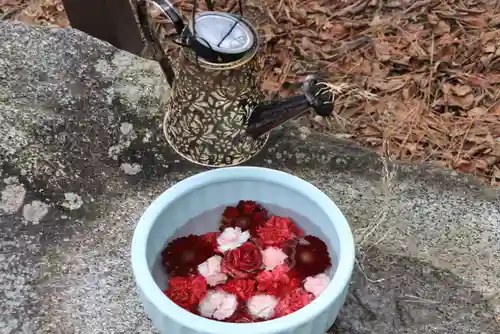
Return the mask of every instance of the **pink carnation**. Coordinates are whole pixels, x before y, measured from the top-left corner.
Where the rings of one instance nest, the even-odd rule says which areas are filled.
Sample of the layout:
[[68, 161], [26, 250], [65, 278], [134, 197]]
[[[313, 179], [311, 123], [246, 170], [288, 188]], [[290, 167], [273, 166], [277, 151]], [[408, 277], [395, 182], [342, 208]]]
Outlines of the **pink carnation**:
[[242, 232], [241, 228], [237, 227], [233, 228], [234, 227], [228, 227], [217, 237], [218, 249], [221, 252], [225, 252], [229, 250], [236, 249], [247, 241], [250, 237], [250, 233], [247, 231]]
[[219, 320], [223, 320], [228, 318], [232, 316], [235, 312], [237, 308], [238, 304], [236, 296], [222, 291], [209, 291], [204, 299], [200, 302], [199, 307], [199, 313], [203, 316], [209, 318], [213, 318]]
[[275, 247], [269, 247], [262, 251], [263, 258], [263, 262], [266, 270], [272, 270], [278, 266], [284, 264], [284, 263], [288, 256], [280, 249]]
[[250, 298], [247, 304], [248, 310], [251, 315], [256, 318], [265, 319], [269, 319], [274, 316], [275, 312], [275, 308], [278, 304], [278, 300], [274, 297], [270, 295], [255, 295]]
[[204, 262], [198, 265], [198, 270], [201, 275], [206, 279], [208, 285], [215, 286], [226, 282], [228, 277], [226, 274], [221, 272], [221, 265], [222, 257], [216, 255], [211, 257]]
[[315, 276], [313, 276], [307, 277], [304, 281], [304, 289], [309, 292], [313, 294], [317, 298], [326, 288], [330, 282], [330, 280], [329, 276], [323, 273], [322, 273]]
[[295, 291], [281, 299], [275, 309], [276, 315], [278, 317], [285, 316], [294, 312], [300, 309], [310, 303], [314, 299], [313, 295], [301, 289], [296, 289]]

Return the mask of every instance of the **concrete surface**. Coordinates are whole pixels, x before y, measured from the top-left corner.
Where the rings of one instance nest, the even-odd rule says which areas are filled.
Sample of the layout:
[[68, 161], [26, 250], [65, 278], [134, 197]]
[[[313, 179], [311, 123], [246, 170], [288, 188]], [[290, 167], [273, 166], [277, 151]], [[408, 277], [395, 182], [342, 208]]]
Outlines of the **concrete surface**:
[[[0, 21], [0, 333], [155, 333], [137, 298], [129, 265], [130, 241], [136, 221], [153, 198], [174, 183], [203, 169], [182, 161], [165, 145], [161, 133], [162, 105], [168, 98], [168, 88], [157, 64], [128, 54], [71, 29], [34, 28]], [[500, 307], [500, 191], [479, 184], [470, 177], [428, 166], [417, 166], [385, 161], [351, 143], [314, 133], [296, 122], [274, 132], [271, 143], [251, 164], [275, 168], [295, 174], [315, 184], [336, 201], [351, 223], [359, 245], [359, 265], [354, 275], [350, 295], [331, 333], [499, 333]]]

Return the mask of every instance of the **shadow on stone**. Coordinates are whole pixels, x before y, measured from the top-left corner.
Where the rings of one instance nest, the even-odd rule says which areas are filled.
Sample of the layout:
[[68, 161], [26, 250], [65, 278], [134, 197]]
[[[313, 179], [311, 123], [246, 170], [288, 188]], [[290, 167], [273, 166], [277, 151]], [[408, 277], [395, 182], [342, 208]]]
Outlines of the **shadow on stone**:
[[496, 333], [500, 331], [486, 303], [477, 291], [454, 274], [409, 257], [383, 254], [380, 250], [372, 249], [366, 257], [363, 267], [365, 275], [357, 268], [353, 274], [353, 281], [346, 301], [330, 334], [407, 333]]

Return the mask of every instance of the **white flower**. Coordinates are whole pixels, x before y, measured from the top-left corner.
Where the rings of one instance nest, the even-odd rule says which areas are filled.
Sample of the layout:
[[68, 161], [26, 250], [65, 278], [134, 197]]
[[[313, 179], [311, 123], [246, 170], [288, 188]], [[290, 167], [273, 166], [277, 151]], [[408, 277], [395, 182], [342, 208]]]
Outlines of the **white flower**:
[[304, 289], [309, 292], [313, 294], [317, 298], [326, 288], [330, 282], [330, 280], [329, 276], [323, 273], [322, 273], [315, 276], [313, 276], [307, 277], [304, 281]]
[[270, 295], [255, 295], [250, 298], [247, 304], [248, 310], [251, 315], [257, 318], [268, 319], [272, 317], [275, 312], [275, 308], [278, 304], [278, 300], [274, 297]]
[[216, 255], [211, 257], [204, 262], [198, 265], [198, 271], [206, 280], [209, 286], [215, 286], [219, 284], [225, 283], [228, 277], [227, 275], [221, 272], [221, 265], [222, 257]]
[[214, 318], [220, 320], [226, 319], [233, 315], [236, 309], [238, 304], [236, 296], [222, 291], [208, 291], [207, 296], [200, 302], [199, 307], [199, 311], [202, 316], [209, 318]]
[[288, 257], [281, 249], [273, 247], [268, 247], [263, 251], [261, 252], [263, 256], [263, 262], [266, 270], [272, 270], [276, 267], [283, 264], [287, 258]]
[[247, 231], [242, 232], [241, 228], [237, 227], [233, 228], [229, 227], [222, 232], [217, 239], [218, 247], [218, 251], [225, 252], [229, 250], [236, 249], [247, 241], [250, 237], [250, 233]]

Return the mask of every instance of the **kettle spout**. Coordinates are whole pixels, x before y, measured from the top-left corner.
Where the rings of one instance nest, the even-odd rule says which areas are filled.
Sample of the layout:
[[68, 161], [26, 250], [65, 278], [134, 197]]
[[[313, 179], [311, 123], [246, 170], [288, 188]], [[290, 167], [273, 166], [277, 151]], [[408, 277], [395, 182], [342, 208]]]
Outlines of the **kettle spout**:
[[334, 101], [334, 96], [330, 90], [326, 89], [325, 85], [318, 81], [316, 76], [310, 75], [305, 80], [302, 86], [303, 93], [295, 96], [258, 103], [251, 111], [247, 124], [246, 132], [253, 137], [256, 138], [272, 130], [282, 124], [307, 112], [311, 107], [318, 115], [325, 116], [332, 116]]

